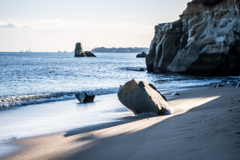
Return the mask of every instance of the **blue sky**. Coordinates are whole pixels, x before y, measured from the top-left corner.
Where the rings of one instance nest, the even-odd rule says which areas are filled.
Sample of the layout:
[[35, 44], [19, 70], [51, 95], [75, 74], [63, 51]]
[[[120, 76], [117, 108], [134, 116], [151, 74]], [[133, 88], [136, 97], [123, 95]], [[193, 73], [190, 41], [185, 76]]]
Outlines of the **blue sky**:
[[0, 51], [14, 51], [27, 50], [30, 46], [32, 51], [55, 51], [62, 50], [73, 51], [76, 42], [82, 42], [84, 50], [90, 50], [96, 47], [149, 47], [149, 46], [154, 34], [154, 26], [160, 23], [170, 22], [178, 19], [178, 17], [186, 7], [189, 0], [117, 0], [33, 0], [0, 0]]

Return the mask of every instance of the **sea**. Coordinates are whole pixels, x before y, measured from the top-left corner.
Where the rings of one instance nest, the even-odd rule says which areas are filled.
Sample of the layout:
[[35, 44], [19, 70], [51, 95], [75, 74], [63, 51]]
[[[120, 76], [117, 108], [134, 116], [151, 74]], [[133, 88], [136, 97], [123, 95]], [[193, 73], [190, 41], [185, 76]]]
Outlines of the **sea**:
[[[26, 52], [0, 52], [0, 148], [0, 157], [7, 154], [18, 147], [7, 144], [6, 143], [13, 140], [21, 138], [35, 136], [68, 130], [76, 128], [110, 122], [119, 120], [115, 118], [131, 113], [119, 101], [112, 101], [112, 97], [116, 95], [120, 85], [124, 85], [128, 81], [133, 79], [153, 84], [157, 89], [164, 93], [170, 90], [174, 90], [207, 85], [213, 83], [218, 83], [224, 80], [234, 80], [240, 77], [212, 77], [194, 76], [174, 74], [155, 74], [147, 72], [144, 58], [136, 58], [137, 53], [94, 53], [97, 57], [74, 57], [74, 53], [52, 53], [48, 52], [42, 53]], [[95, 103], [80, 105], [74, 95], [83, 92], [96, 95]]]

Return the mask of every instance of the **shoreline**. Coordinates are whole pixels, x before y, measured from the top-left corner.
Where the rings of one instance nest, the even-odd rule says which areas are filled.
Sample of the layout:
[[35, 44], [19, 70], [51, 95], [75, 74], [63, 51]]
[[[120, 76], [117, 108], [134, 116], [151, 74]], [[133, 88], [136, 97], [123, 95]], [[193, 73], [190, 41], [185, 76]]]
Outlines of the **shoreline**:
[[202, 159], [238, 159], [240, 156], [240, 125], [239, 121], [240, 113], [240, 88], [232, 87], [228, 85], [220, 88], [206, 87], [199, 87], [180, 91], [180, 96], [171, 97], [167, 96], [169, 100], [168, 103], [175, 108], [175, 113], [171, 115], [152, 117], [148, 115], [142, 116], [128, 116], [122, 117], [120, 121], [111, 122], [83, 128], [77, 128], [69, 131], [34, 137], [19, 139], [8, 144], [12, 145], [21, 146], [21, 150], [4, 158], [7, 159], [64, 159], [96, 159], [100, 156], [104, 159], [146, 159], [147, 157], [151, 159], [157, 159], [161, 158], [168, 159], [196, 159], [195, 155]]

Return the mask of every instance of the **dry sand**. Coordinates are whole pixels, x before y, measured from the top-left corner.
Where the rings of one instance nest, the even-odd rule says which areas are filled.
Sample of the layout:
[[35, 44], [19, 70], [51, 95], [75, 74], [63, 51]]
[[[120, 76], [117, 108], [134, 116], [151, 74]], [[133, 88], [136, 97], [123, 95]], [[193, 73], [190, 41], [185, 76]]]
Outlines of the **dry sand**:
[[48, 159], [97, 160], [101, 159], [105, 160], [130, 159], [134, 160], [138, 159], [145, 160], [157, 160], [161, 159], [168, 160], [178, 159], [182, 160], [189, 159], [195, 159], [240, 160], [240, 88], [227, 86], [220, 88], [215, 88], [211, 87], [205, 88], [197, 88], [180, 92], [181, 95], [170, 98], [169, 104], [175, 108], [175, 114], [167, 116], [158, 116], [154, 117], [146, 116], [131, 116], [122, 118], [122, 121], [110, 123], [82, 129], [77, 129], [69, 131], [65, 133], [60, 133], [49, 135], [18, 140], [11, 143], [22, 146], [22, 149], [17, 153], [6, 158], [10, 160], [23, 159], [23, 160], [32, 159]]

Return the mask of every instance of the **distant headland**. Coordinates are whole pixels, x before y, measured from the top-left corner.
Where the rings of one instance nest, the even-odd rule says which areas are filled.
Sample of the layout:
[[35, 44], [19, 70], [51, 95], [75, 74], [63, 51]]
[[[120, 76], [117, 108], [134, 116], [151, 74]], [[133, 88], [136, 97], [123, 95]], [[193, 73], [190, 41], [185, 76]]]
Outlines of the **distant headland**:
[[92, 52], [98, 52], [113, 53], [133, 53], [144, 52], [148, 52], [149, 50], [149, 48], [139, 47], [135, 47], [121, 48], [123, 47], [118, 48], [112, 47], [114, 48], [97, 47], [93, 49], [92, 48]]

